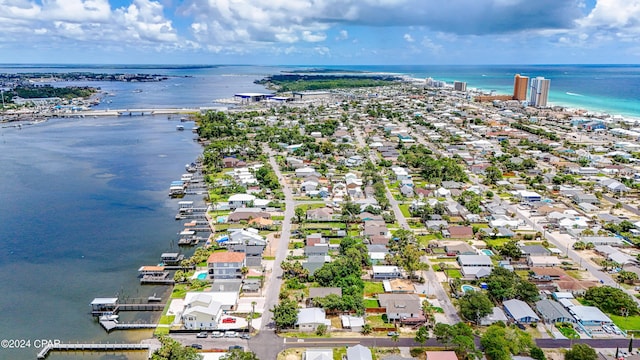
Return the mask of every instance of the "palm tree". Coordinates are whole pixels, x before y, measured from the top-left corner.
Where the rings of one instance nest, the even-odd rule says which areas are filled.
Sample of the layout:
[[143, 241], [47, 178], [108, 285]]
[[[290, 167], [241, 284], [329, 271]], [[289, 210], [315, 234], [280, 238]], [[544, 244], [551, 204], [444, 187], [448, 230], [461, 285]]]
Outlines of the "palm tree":
[[361, 334], [366, 335], [367, 335], [371, 334], [373, 330], [371, 325], [369, 324], [364, 324], [361, 330]]

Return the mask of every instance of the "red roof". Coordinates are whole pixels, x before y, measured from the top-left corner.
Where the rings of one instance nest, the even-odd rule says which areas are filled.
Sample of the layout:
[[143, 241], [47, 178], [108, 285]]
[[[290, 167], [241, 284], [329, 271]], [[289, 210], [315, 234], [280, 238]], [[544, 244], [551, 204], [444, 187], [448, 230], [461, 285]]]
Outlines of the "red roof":
[[454, 351], [426, 351], [426, 360], [458, 360], [458, 358], [455, 353]]
[[239, 263], [244, 261], [246, 256], [245, 253], [239, 252], [231, 252], [228, 251], [224, 252], [215, 252], [210, 255], [206, 263]]

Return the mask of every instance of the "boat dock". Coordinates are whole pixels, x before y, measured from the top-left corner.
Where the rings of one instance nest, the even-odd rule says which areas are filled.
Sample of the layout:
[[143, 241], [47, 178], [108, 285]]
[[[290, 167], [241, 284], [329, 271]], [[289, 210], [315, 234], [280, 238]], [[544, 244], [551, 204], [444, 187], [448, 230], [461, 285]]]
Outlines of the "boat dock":
[[58, 343], [56, 344], [51, 344], [44, 347], [37, 355], [37, 359], [44, 359], [53, 351], [70, 351], [79, 352], [92, 351], [103, 352], [126, 351], [151, 351], [150, 345], [146, 344], [101, 344], [103, 343], [95, 344], [70, 344]]
[[157, 326], [157, 324], [145, 323], [120, 323], [115, 320], [100, 320], [100, 325], [108, 332], [115, 330], [126, 330], [149, 329], [155, 329]]

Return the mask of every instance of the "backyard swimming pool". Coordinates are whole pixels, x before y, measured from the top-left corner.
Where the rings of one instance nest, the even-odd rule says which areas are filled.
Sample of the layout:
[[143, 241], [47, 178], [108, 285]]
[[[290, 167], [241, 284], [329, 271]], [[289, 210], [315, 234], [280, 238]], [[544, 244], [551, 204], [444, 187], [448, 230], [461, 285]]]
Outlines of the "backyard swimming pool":
[[488, 249], [482, 249], [481, 252], [485, 255], [489, 256], [493, 256], [494, 254], [492, 250]]
[[474, 287], [466, 284], [461, 286], [461, 290], [465, 293], [470, 291], [474, 291], [478, 290]]

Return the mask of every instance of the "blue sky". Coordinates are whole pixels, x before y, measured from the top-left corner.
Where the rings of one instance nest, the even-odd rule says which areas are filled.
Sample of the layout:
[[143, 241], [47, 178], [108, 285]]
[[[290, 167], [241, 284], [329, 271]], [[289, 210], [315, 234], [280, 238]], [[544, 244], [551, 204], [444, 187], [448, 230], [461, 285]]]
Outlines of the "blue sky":
[[640, 63], [640, 0], [266, 0], [0, 0], [0, 63], [207, 64], [332, 64], [481, 64]]

